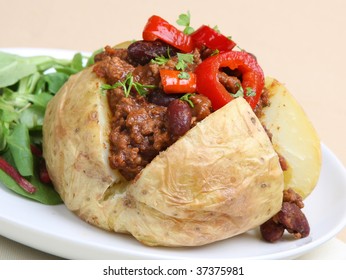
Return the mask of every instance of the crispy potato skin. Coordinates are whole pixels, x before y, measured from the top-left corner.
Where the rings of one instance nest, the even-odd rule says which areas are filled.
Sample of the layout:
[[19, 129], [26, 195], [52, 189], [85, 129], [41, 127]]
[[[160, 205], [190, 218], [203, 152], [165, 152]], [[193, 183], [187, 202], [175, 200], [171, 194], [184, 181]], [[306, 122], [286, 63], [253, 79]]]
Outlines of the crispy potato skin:
[[269, 92], [270, 106], [263, 109], [260, 120], [272, 134], [272, 141], [275, 150], [284, 157], [288, 165], [288, 170], [284, 172], [285, 185], [285, 189], [291, 188], [305, 198], [312, 192], [318, 182], [322, 161], [320, 140], [317, 133], [312, 124], [301, 107], [284, 85], [275, 79], [266, 77], [265, 85]]
[[49, 104], [47, 109], [43, 127], [44, 139], [43, 149], [49, 173], [56, 189], [69, 209], [77, 214], [81, 219], [106, 230], [131, 234], [142, 243], [152, 246], [199, 246], [232, 237], [262, 224], [280, 210], [284, 185], [283, 173], [280, 167], [278, 156], [260, 122], [244, 99], [238, 98], [212, 114], [193, 128], [165, 151], [161, 152], [133, 181], [127, 181], [116, 171], [110, 169], [108, 162], [108, 107], [106, 97], [100, 93], [101, 80], [89, 68], [71, 77]]

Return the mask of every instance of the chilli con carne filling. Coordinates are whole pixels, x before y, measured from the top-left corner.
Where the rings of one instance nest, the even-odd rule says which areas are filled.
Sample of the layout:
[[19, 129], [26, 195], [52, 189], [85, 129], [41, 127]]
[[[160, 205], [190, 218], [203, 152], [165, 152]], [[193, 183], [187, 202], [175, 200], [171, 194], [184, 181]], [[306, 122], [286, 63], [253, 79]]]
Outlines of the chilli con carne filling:
[[[201, 62], [213, 54], [209, 48], [195, 49], [192, 53], [184, 54], [165, 43], [158, 40], [151, 42], [142, 40], [131, 44], [127, 49], [115, 49], [107, 46], [104, 51], [95, 56], [95, 64], [93, 70], [98, 76], [104, 78], [106, 83], [103, 88], [107, 91], [108, 102], [112, 113], [111, 120], [110, 147], [110, 166], [118, 171], [128, 180], [132, 180], [157, 155], [171, 145], [197, 123], [213, 112], [213, 106], [209, 98], [194, 91], [186, 92], [177, 88], [177, 92], [166, 92], [162, 80], [162, 70], [174, 71], [182, 76], [178, 79], [183, 81], [187, 79]], [[219, 70], [218, 77], [221, 84], [232, 94], [236, 94], [241, 89], [241, 74], [228, 68]], [[265, 90], [255, 111], [258, 115], [262, 107], [267, 105]]]

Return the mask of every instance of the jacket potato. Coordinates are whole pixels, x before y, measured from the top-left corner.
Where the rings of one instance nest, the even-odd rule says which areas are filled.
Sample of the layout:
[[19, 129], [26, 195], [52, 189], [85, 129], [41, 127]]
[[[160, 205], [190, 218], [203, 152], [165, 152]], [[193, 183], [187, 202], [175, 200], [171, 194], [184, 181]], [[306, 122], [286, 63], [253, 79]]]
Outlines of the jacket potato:
[[109, 130], [107, 98], [100, 93], [100, 86], [103, 81], [89, 68], [72, 77], [49, 104], [45, 116], [43, 149], [48, 171], [55, 187], [69, 209], [86, 221], [104, 229], [119, 232], [130, 233], [143, 243], [150, 245], [179, 246], [193, 246], [205, 244], [230, 237], [248, 230], [261, 224], [280, 210], [284, 185], [283, 174], [278, 160], [278, 156], [260, 122], [244, 99], [240, 98], [212, 114], [193, 128], [166, 150], [160, 153], [141, 173], [134, 181], [127, 181], [115, 170], [110, 169], [108, 161], [109, 141], [107, 136]]
[[[304, 198], [311, 193], [317, 182], [320, 170], [321, 160], [319, 139], [310, 121], [282, 84], [271, 78], [267, 78], [265, 86], [268, 93], [269, 102], [258, 118], [246, 97], [238, 96], [195, 124], [172, 144], [158, 153], [137, 175], [129, 179], [117, 168], [112, 167], [109, 160], [112, 151], [110, 135], [114, 125], [111, 121], [113, 113], [109, 105], [109, 98], [100, 90], [106, 81], [92, 66], [72, 76], [48, 104], [43, 125], [43, 154], [51, 180], [67, 207], [86, 222], [109, 231], [130, 234], [144, 244], [151, 246], [200, 246], [237, 235], [259, 226], [267, 221], [280, 211], [283, 200], [283, 191], [288, 188], [297, 191]], [[280, 156], [284, 156], [289, 168], [284, 171], [280, 163]], [[128, 72], [131, 67], [121, 65]], [[113, 63], [113, 58], [107, 58], [109, 63]], [[124, 79], [125, 74], [114, 83]], [[269, 138], [268, 131], [274, 136]]]

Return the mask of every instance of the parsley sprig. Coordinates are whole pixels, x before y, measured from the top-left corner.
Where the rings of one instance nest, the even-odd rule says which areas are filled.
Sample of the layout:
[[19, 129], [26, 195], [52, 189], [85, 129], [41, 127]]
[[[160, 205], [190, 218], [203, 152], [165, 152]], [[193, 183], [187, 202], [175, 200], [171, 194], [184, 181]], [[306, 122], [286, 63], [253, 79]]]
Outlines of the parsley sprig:
[[106, 84], [102, 84], [101, 87], [102, 90], [106, 90], [115, 89], [119, 87], [123, 87], [125, 97], [129, 97], [130, 94], [133, 87], [141, 96], [145, 96], [148, 92], [148, 89], [153, 88], [155, 88], [155, 85], [144, 85], [138, 82], [135, 82], [132, 73], [128, 73], [124, 81], [119, 81], [117, 82], [112, 85]]
[[167, 56], [162, 55], [158, 56], [153, 59], [151, 59], [151, 63], [157, 64], [159, 65], [163, 65], [167, 63], [171, 57], [170, 54], [170, 49], [168, 46], [167, 52]]
[[[240, 97], [244, 97], [244, 90], [242, 86], [238, 84], [237, 85], [239, 88], [237, 92], [233, 94], [232, 92], [231, 95], [235, 98]], [[247, 97], [251, 97], [256, 95], [256, 92], [250, 87], [246, 87], [245, 92], [246, 90], [245, 94]]]
[[162, 65], [166, 64], [169, 60], [171, 58], [164, 57], [166, 56], [160, 55], [162, 56], [158, 56], [153, 59], [151, 59], [151, 63], [158, 64], [158, 65]]
[[[194, 58], [193, 54], [189, 53], [177, 53], [177, 56], [178, 60], [176, 66], [175, 65], [176, 70], [180, 70], [183, 71], [187, 68], [188, 64], [192, 64], [194, 60]], [[151, 63], [154, 63], [159, 65], [163, 65], [167, 63], [169, 61], [170, 57], [160, 56], [158, 56], [151, 60]]]
[[189, 64], [193, 63], [194, 59], [194, 58], [193, 54], [187, 53], [177, 53], [178, 61], [176, 65], [176, 69], [179, 70], [184, 71], [188, 65]]
[[189, 11], [188, 10], [186, 14], [180, 14], [178, 20], [175, 22], [179, 25], [185, 27], [183, 31], [186, 34], [190, 34], [194, 32], [194, 28], [193, 28], [190, 26], [191, 16]]
[[190, 99], [190, 97], [195, 95], [195, 93], [188, 93], [184, 94], [181, 98], [180, 96], [180, 100], [187, 102], [190, 106], [190, 107], [194, 108], [194, 104]]
[[190, 74], [187, 72], [185, 72], [181, 71], [178, 76], [179, 79], [183, 79], [187, 80], [190, 79]]

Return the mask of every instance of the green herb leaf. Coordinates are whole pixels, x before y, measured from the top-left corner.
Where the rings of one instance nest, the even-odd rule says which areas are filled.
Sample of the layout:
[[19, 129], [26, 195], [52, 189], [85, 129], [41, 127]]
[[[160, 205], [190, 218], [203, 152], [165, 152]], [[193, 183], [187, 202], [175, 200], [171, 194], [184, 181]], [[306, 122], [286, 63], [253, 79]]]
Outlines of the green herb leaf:
[[250, 87], [247, 87], [246, 90], [246, 96], [251, 97], [256, 96], [256, 92]]
[[190, 34], [194, 32], [194, 29], [190, 26], [191, 16], [189, 11], [188, 10], [186, 14], [180, 14], [178, 20], [175, 22], [179, 25], [185, 27], [183, 31], [186, 34]]
[[190, 79], [190, 77], [189, 73], [185, 72], [181, 72], [178, 74], [178, 78], [181, 79], [186, 79], [186, 80]]
[[217, 49], [213, 50], [213, 51], [210, 56], [213, 56], [218, 54], [221, 52]]
[[144, 85], [137, 82], [136, 81], [133, 85], [138, 93], [140, 94], [138, 95], [144, 96], [148, 93], [148, 89], [157, 87], [153, 85]]
[[153, 59], [151, 59], [151, 63], [157, 64], [159, 65], [163, 65], [168, 62], [169, 58], [164, 57], [166, 56], [160, 55], [162, 56], [158, 56]]
[[180, 14], [178, 20], [177, 19], [176, 23], [181, 26], [186, 26], [190, 25], [190, 13], [189, 11], [185, 14]]
[[239, 87], [238, 91], [235, 93], [233, 94], [232, 92], [231, 95], [235, 98], [240, 97], [244, 97], [244, 91], [242, 87], [242, 86], [237, 83], [236, 85]]
[[196, 95], [193, 93], [186, 93], [188, 94], [184, 94], [181, 98], [180, 96], [180, 100], [187, 102], [192, 108], [194, 108], [194, 104], [190, 99], [191, 96]]
[[184, 71], [186, 69], [187, 65], [188, 64], [192, 64], [194, 60], [194, 58], [193, 54], [187, 53], [177, 53], [178, 61], [176, 65], [176, 69], [179, 70]]
[[213, 28], [216, 32], [221, 33], [219, 28], [216, 24]]
[[138, 82], [134, 82], [133, 78], [132, 73], [128, 73], [124, 81], [119, 81], [112, 85], [104, 84], [100, 85], [102, 90], [106, 90], [115, 89], [119, 87], [122, 87], [124, 92], [125, 97], [129, 97], [130, 94], [133, 86], [138, 94], [142, 95], [142, 96], [147, 94], [148, 93], [148, 89], [153, 88], [155, 88], [155, 85], [144, 85]]
[[109, 90], [117, 88], [122, 85], [120, 84], [122, 83], [118, 82], [112, 85], [107, 84], [103, 84], [100, 86], [102, 90]]
[[[240, 87], [239, 88], [237, 92], [233, 94], [231, 94], [234, 98], [239, 97], [244, 97], [244, 89], [243, 89], [241, 85], [236, 85]], [[251, 97], [256, 95], [256, 93], [251, 87], [247, 87], [246, 89], [246, 93], [245, 94], [247, 97]]]

